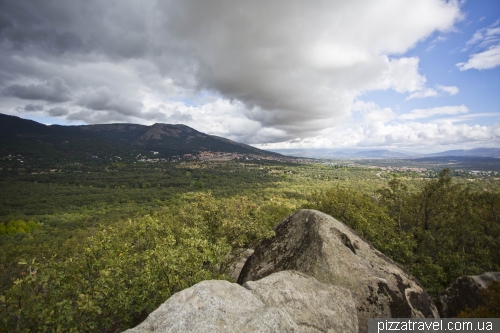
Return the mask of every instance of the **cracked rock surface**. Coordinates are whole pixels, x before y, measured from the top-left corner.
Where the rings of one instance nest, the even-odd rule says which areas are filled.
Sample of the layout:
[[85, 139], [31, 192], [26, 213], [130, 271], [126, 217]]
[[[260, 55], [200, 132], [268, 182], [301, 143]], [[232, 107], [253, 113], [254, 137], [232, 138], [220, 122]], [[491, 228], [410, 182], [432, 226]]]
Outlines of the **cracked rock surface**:
[[432, 300], [417, 280], [384, 255], [347, 226], [330, 216], [315, 210], [298, 210], [275, 227], [276, 236], [262, 242], [245, 264], [239, 276], [238, 283], [243, 284], [249, 281], [256, 281], [274, 273], [285, 270], [295, 270], [315, 278], [322, 283], [346, 288], [352, 292], [356, 306], [360, 332], [367, 332], [367, 318], [438, 318], [439, 314]]
[[339, 332], [354, 333], [358, 332], [358, 324], [355, 304], [351, 293], [348, 289], [321, 283], [315, 279], [299, 272], [293, 271], [282, 271], [270, 275], [260, 280], [246, 282], [243, 286], [248, 289], [265, 304], [282, 308], [286, 310], [304, 333]]
[[356, 333], [358, 328], [354, 301], [349, 290], [321, 283], [314, 278], [298, 272], [282, 271], [255, 282], [249, 282], [243, 287], [237, 284], [218, 280], [203, 281], [174, 295], [148, 316], [146, 320], [135, 328], [126, 331], [127, 333], [168, 332], [253, 332]]
[[144, 322], [134, 328], [124, 331], [128, 333], [165, 332], [173, 333], [198, 332], [214, 333], [223, 332], [300, 332], [298, 327], [286, 311], [277, 307], [267, 306], [248, 290], [234, 283], [216, 280], [206, 280], [175, 294], [148, 316]]

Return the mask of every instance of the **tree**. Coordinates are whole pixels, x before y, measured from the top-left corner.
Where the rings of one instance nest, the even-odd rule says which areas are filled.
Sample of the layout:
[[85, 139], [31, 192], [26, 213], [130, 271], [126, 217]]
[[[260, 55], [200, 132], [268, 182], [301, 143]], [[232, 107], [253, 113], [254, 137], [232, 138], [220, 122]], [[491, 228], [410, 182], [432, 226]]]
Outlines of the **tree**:
[[0, 316], [3, 326], [10, 332], [47, 332], [60, 331], [72, 332], [93, 331], [120, 331], [137, 324], [172, 294], [203, 280], [221, 278], [225, 276], [219, 273], [219, 267], [230, 252], [230, 246], [222, 242], [211, 243], [199, 228], [179, 224], [174, 213], [161, 216], [148, 216], [118, 223], [110, 227], [103, 228], [90, 237], [79, 242], [68, 244], [75, 248], [67, 248], [72, 254], [66, 259], [58, 260], [57, 255], [39, 262], [34, 260], [29, 263], [25, 261], [19, 262], [26, 267], [22, 275], [0, 299]]
[[412, 233], [415, 245], [410, 267], [410, 272], [423, 283], [430, 294], [436, 295], [459, 276], [480, 274], [485, 271], [497, 270], [499, 266], [498, 261], [498, 237], [500, 236], [498, 223], [494, 222], [497, 217], [497, 211], [495, 207], [500, 206], [500, 196], [493, 194], [484, 195], [472, 192], [469, 188], [460, 186], [452, 181], [450, 169], [445, 169], [440, 172], [438, 179], [428, 181], [424, 183], [421, 189], [407, 196], [404, 208], [401, 213], [401, 223]]
[[408, 227], [407, 225], [403, 228], [401, 220], [401, 216], [409, 194], [408, 191], [408, 187], [399, 179], [395, 175], [388, 183], [388, 188], [381, 189], [376, 192], [381, 195], [381, 204], [389, 208], [390, 215], [396, 218], [400, 230], [404, 230], [407, 231]]

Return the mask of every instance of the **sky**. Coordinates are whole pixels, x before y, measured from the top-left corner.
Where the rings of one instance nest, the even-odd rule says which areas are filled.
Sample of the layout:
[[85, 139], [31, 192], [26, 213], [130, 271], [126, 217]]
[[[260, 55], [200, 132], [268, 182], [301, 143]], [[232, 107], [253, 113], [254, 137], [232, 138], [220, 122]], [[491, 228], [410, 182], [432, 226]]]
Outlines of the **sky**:
[[429, 153], [453, 149], [469, 149], [479, 147], [500, 147], [500, 1], [496, 0], [256, 0], [252, 1], [234, 0], [0, 0], [0, 113], [13, 115], [47, 124], [77, 125], [127, 122], [147, 125], [157, 123], [184, 124], [202, 132], [220, 136], [265, 149], [301, 148], [370, 148]]

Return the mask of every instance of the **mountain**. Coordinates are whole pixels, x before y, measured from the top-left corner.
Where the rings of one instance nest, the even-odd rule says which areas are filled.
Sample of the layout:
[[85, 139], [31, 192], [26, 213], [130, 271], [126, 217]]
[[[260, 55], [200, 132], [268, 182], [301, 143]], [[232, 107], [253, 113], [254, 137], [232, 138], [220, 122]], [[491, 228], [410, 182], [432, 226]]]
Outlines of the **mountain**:
[[477, 149], [463, 150], [450, 150], [438, 153], [430, 154], [425, 155], [428, 156], [433, 156], [437, 157], [444, 156], [452, 156], [459, 157], [457, 156], [470, 157], [500, 157], [500, 148], [475, 148]]
[[273, 149], [272, 151], [285, 155], [290, 156], [323, 159], [349, 159], [372, 158], [384, 158], [388, 159], [393, 158], [408, 158], [410, 155], [404, 153], [388, 150], [367, 150], [345, 149]]
[[450, 150], [437, 153], [427, 154], [422, 154], [381, 149], [377, 150], [342, 149], [273, 149], [272, 151], [289, 156], [323, 159], [405, 159], [449, 157], [481, 157], [500, 158], [500, 148], [475, 148], [477, 149], [463, 150]]
[[348, 156], [340, 152], [328, 149], [274, 149], [271, 151], [278, 153], [288, 156], [308, 158], [326, 159], [330, 158], [343, 157]]
[[369, 158], [399, 158], [408, 157], [408, 155], [403, 153], [393, 151], [389, 150], [369, 150], [365, 151], [360, 151], [353, 154], [352, 156], [356, 157]]
[[9, 115], [0, 114], [0, 157], [10, 154], [16, 154], [36, 158], [68, 158], [76, 160], [93, 156], [107, 156], [124, 155], [129, 156], [139, 153], [159, 152], [159, 156], [166, 157], [194, 153], [201, 151], [234, 152], [244, 154], [251, 154], [263, 156], [280, 156], [279, 154], [258, 149], [253, 147], [216, 136], [206, 134], [184, 125], [162, 124], [158, 123], [150, 126], [124, 123], [119, 124], [86, 125], [78, 126], [44, 125], [36, 122]]
[[246, 154], [267, 155], [273, 155], [278, 156], [278, 154], [262, 150], [224, 138], [203, 133], [182, 124], [167, 124], [157, 123], [150, 126], [133, 124], [115, 124], [95, 125], [75, 126], [82, 131], [88, 133], [97, 138], [111, 142], [150, 151], [154, 150], [169, 156], [204, 151], [235, 152]]

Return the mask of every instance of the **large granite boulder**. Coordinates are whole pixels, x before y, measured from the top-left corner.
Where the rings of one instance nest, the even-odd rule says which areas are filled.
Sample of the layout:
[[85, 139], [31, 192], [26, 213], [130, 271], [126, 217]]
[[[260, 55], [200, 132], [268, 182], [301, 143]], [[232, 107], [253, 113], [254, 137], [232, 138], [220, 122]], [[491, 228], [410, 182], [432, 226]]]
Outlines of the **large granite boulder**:
[[356, 314], [356, 307], [351, 293], [348, 289], [321, 283], [314, 278], [295, 271], [282, 271], [270, 275], [258, 281], [248, 281], [243, 286], [248, 289], [265, 304], [285, 309], [304, 333], [334, 332], [351, 333], [358, 333], [358, 322]]
[[207, 332], [205, 333], [234, 332], [300, 332], [298, 326], [284, 309], [266, 305], [256, 297], [248, 290], [236, 284], [226, 281], [210, 280], [201, 282], [172, 296], [156, 310], [150, 314], [144, 322], [134, 328], [124, 331], [128, 333], [167, 333]]
[[467, 308], [474, 309], [484, 304], [484, 300], [480, 290], [487, 288], [492, 281], [500, 281], [500, 272], [490, 272], [481, 275], [473, 276], [464, 276], [457, 279], [443, 292], [440, 295], [437, 303], [441, 317], [448, 318], [456, 317], [460, 312], [466, 310]]
[[249, 281], [257, 281], [273, 273], [284, 270], [296, 270], [311, 276], [324, 283], [347, 288], [352, 292], [356, 304], [360, 332], [367, 332], [367, 318], [425, 318], [438, 318], [439, 314], [436, 307], [420, 283], [413, 277], [380, 252], [345, 225], [330, 216], [315, 210], [298, 210], [275, 227], [276, 236], [262, 242], [244, 265], [237, 282], [243, 284]]
[[225, 281], [203, 281], [174, 295], [148, 316], [146, 320], [135, 328], [125, 331], [129, 333], [204, 332], [255, 332], [354, 333], [358, 331], [358, 325], [354, 301], [350, 291], [344, 288], [324, 284], [299, 272], [283, 271], [254, 282], [249, 282], [243, 286]]

